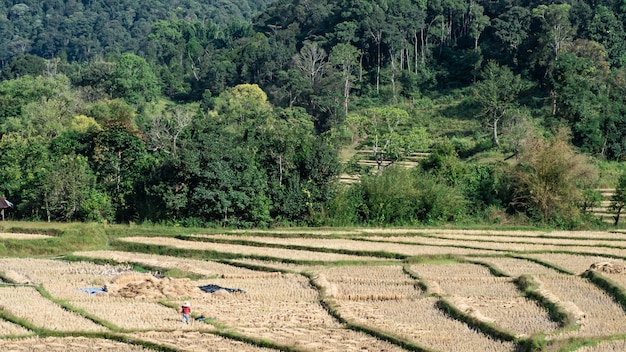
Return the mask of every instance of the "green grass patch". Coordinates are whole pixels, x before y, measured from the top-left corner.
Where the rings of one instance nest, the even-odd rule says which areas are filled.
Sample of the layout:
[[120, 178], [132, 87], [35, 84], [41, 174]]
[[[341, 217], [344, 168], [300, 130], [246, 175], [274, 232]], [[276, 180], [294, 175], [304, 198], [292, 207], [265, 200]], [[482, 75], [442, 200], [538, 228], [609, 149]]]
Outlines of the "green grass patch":
[[459, 255], [447, 254], [439, 254], [435, 255], [427, 255], [413, 256], [405, 259], [405, 263], [410, 264], [456, 264], [461, 263], [467, 261], [463, 257]]

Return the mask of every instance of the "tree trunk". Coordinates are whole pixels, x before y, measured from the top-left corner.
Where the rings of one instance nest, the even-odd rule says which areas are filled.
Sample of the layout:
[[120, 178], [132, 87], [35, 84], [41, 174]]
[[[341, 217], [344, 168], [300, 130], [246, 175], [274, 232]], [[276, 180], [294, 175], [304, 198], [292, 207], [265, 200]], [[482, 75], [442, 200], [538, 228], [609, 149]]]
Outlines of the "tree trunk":
[[494, 116], [493, 119], [493, 135], [494, 143], [498, 146], [499, 146], [498, 131], [498, 127], [497, 127], [499, 120], [500, 119], [496, 116]]

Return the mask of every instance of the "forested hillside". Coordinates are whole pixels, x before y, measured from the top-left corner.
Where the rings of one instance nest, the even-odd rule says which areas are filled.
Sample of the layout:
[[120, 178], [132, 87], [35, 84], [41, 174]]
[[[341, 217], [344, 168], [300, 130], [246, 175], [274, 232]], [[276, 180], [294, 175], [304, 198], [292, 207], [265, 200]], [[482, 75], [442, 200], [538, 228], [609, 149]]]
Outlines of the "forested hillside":
[[[264, 226], [279, 224], [334, 225], [398, 225], [449, 222], [547, 223], [565, 228], [599, 223], [590, 212], [601, 201], [597, 188], [615, 187], [626, 152], [626, 42], [626, 13], [620, 2], [569, 1], [558, 3], [495, 1], [350, 0], [202, 1], [15, 1], [3, 1], [0, 10], [0, 192], [17, 204], [10, 216], [45, 220], [147, 221], [193, 225]], [[337, 182], [340, 173], [358, 174], [361, 182], [348, 186]], [[403, 160], [416, 160], [416, 155], [427, 156], [412, 168], [395, 167]], [[367, 157], [375, 168], [365, 167], [357, 160]], [[614, 199], [616, 213], [626, 200]]]
[[204, 22], [209, 20], [222, 24], [233, 21], [249, 19], [263, 9], [270, 0], [147, 0], [143, 1], [129, 0], [108, 1], [104, 0], [61, 0], [51, 1], [29, 0], [2, 0], [0, 4], [0, 65], [5, 65], [11, 58], [28, 53], [49, 59], [56, 57], [72, 61], [86, 61], [112, 54], [130, 51], [136, 53], [149, 51], [145, 41], [153, 26], [157, 21], [179, 19]]

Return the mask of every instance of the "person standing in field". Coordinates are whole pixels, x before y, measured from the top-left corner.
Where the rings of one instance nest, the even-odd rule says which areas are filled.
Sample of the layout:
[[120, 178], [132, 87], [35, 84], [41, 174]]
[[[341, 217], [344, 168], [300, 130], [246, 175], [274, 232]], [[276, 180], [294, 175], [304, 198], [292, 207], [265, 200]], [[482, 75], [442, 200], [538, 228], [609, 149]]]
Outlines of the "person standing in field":
[[189, 302], [185, 302], [182, 306], [179, 311], [182, 312], [182, 319], [183, 323], [189, 324], [190, 320], [190, 316], [191, 310]]

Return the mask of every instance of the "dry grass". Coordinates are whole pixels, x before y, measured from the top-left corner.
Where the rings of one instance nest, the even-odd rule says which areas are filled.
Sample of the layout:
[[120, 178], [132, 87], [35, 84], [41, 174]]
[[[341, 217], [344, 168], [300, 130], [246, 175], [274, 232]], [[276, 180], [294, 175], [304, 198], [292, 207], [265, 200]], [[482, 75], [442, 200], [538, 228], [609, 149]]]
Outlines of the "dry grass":
[[620, 305], [613, 300], [610, 296], [587, 280], [577, 276], [559, 275], [542, 275], [537, 277], [541, 284], [540, 290], [542, 294], [546, 295], [546, 291], [559, 299], [561, 304], [568, 308], [579, 321], [580, 327], [579, 331], [571, 333], [576, 336], [588, 337], [595, 336], [608, 336], [618, 334], [623, 334], [626, 329], [626, 314]]
[[0, 232], [0, 240], [12, 239], [15, 240], [28, 240], [41, 239], [52, 238], [52, 236], [38, 234], [18, 233], [6, 233]]
[[613, 242], [614, 248], [587, 246], [545, 244], [523, 243], [497, 242], [486, 242], [480, 241], [462, 240], [416, 237], [397, 237], [370, 237], [370, 239], [383, 241], [413, 243], [423, 245], [447, 247], [470, 247], [476, 250], [489, 250], [503, 252], [549, 251], [569, 251], [573, 253], [605, 254], [615, 256], [626, 257], [626, 249], [620, 248], [620, 242]]
[[[198, 237], [211, 238], [225, 240], [243, 240], [261, 243], [285, 245], [298, 246], [313, 248], [342, 250], [380, 252], [395, 253], [407, 256], [411, 256], [437, 254], [451, 254], [476, 255], [493, 253], [493, 251], [477, 250], [464, 248], [444, 247], [422, 246], [409, 244], [393, 243], [389, 241], [375, 242], [358, 240], [329, 238], [330, 239], [298, 238], [285, 238], [254, 236], [247, 236], [219, 235], [215, 236], [209, 235], [198, 236]], [[419, 238], [412, 237], [411, 239], [419, 242]]]
[[[206, 278], [197, 281], [159, 280], [149, 275], [132, 272], [130, 264], [108, 265], [40, 259], [0, 258], [0, 271], [14, 281], [40, 284], [53, 296], [104, 322], [127, 330], [126, 336], [188, 351], [272, 351], [209, 333], [225, 330], [248, 338], [267, 341], [290, 350], [314, 351], [403, 351], [400, 347], [361, 332], [352, 331], [328, 313], [320, 301], [321, 295], [340, 317], [352, 323], [404, 339], [429, 349], [440, 351], [515, 351], [514, 343], [496, 340], [447, 315], [436, 303], [440, 297], [468, 316], [522, 336], [545, 332], [549, 339], [619, 337], [626, 332], [626, 313], [610, 296], [586, 279], [562, 274], [529, 260], [485, 255], [527, 250], [552, 249], [619, 255], [626, 250], [592, 246], [595, 240], [616, 239], [621, 235], [602, 233], [576, 233], [563, 240], [538, 237], [543, 235], [568, 237], [568, 233], [483, 231], [375, 229], [347, 231], [347, 235], [367, 233], [367, 238], [378, 242], [333, 238], [312, 239], [308, 238], [229, 235], [202, 236], [228, 241], [244, 239], [264, 243], [341, 250], [389, 252], [401, 255], [465, 255], [469, 259], [487, 263], [512, 277], [494, 277], [486, 266], [470, 263], [425, 261], [408, 267], [419, 281], [406, 274], [399, 260], [313, 251], [179, 240], [170, 238], [132, 237], [130, 241], [183, 248], [272, 258], [276, 261], [245, 258], [232, 261], [251, 267], [258, 266], [292, 273], [257, 271], [211, 261], [115, 251], [76, 252], [81, 256], [196, 273]], [[106, 329], [48, 300], [32, 287], [0, 287], [0, 309], [40, 327], [75, 334], [85, 331], [98, 332]], [[99, 339], [33, 339], [22, 340], [24, 348], [12, 340], [0, 339], [0, 350], [54, 350], [62, 345], [69, 351], [79, 351], [81, 345], [108, 350], [139, 351], [140, 347]], [[523, 297], [512, 280], [521, 275], [532, 275], [540, 285], [538, 293], [576, 318], [581, 325], [580, 330], [561, 333], [544, 308]], [[599, 255], [561, 254], [526, 254], [576, 273], [585, 272], [593, 263], [610, 261], [625, 266], [626, 260], [615, 260]], [[76, 289], [108, 285], [117, 278], [118, 287], [145, 294], [124, 298], [112, 294], [89, 295]], [[186, 326], [174, 307], [187, 300], [191, 302], [193, 315], [211, 318], [208, 325], [197, 320]], [[0, 321], [0, 335], [28, 335], [30, 331], [11, 323]], [[206, 284], [241, 289], [246, 293], [229, 293], [223, 290], [213, 294], [198, 291], [197, 286]], [[621, 350], [621, 341], [601, 343], [594, 351]], [[626, 275], [602, 272], [604, 276], [625, 288]], [[320, 261], [319, 265], [282, 264], [281, 259]], [[337, 261], [372, 261], [356, 266], [337, 266]], [[443, 234], [441, 239], [415, 236], [411, 234]], [[168, 295], [165, 283], [177, 286], [175, 294]], [[311, 275], [321, 290], [311, 284], [307, 277], [298, 273]], [[331, 230], [311, 231], [306, 233], [339, 234]], [[429, 288], [427, 292], [422, 291], [419, 280]], [[289, 230], [284, 233], [305, 233], [300, 230]]]
[[51, 330], [68, 332], [75, 331], [101, 332], [107, 330], [102, 326], [98, 325], [87, 319], [82, 317], [75, 313], [70, 312], [57, 305], [40, 295], [38, 291], [32, 287], [0, 287], [0, 310], [6, 311], [14, 315], [25, 319], [36, 326]]
[[270, 273], [265, 273], [215, 262], [211, 261], [200, 260], [181, 258], [170, 256], [147, 254], [133, 252], [111, 251], [89, 251], [87, 252], [75, 252], [74, 255], [83, 257], [101, 259], [111, 259], [117, 262], [124, 263], [138, 263], [147, 266], [165, 268], [173, 268], [202, 275], [206, 277], [231, 277], [252, 278], [273, 275]]
[[494, 267], [512, 277], [516, 277], [528, 274], [532, 275], [541, 274], [556, 274], [557, 271], [540, 264], [528, 260], [515, 258], [503, 257], [470, 257], [469, 260], [475, 260], [486, 263]]
[[533, 237], [545, 235], [546, 233], [542, 231], [508, 231], [486, 230], [465, 230], [443, 229], [394, 229], [373, 228], [369, 229], [362, 229], [362, 232], [369, 234], [383, 234], [387, 235], [394, 234], [465, 234], [469, 235], [472, 234], [478, 235], [501, 236], [499, 235], [510, 236], [528, 236]]
[[177, 348], [185, 351], [202, 352], [210, 351], [213, 352], [266, 352], [277, 351], [273, 349], [259, 347], [242, 342], [224, 338], [220, 336], [208, 333], [203, 333], [196, 331], [187, 331], [159, 332], [151, 331], [149, 332], [140, 332], [128, 334], [129, 337], [136, 338], [161, 345], [167, 346], [171, 348]]
[[251, 280], [243, 279], [217, 279], [212, 282], [223, 287], [243, 289], [246, 293], [218, 294], [206, 295], [202, 300], [192, 301], [194, 311], [206, 317], [215, 317], [220, 323], [234, 328], [241, 327], [247, 328], [260, 326], [274, 328], [312, 327], [335, 328], [342, 327], [339, 323], [329, 315], [319, 302], [319, 292], [311, 286], [307, 278], [294, 274], [286, 274], [279, 276]]
[[[72, 305], [115, 325], [121, 328], [131, 330], [169, 330], [173, 329], [190, 330], [198, 329], [192, 325], [183, 324], [180, 316], [175, 309], [169, 308], [155, 302], [141, 301], [131, 299], [105, 296], [96, 296], [85, 294], [85, 298], [81, 300], [72, 300]], [[210, 325], [202, 324], [203, 328], [210, 328]]]
[[421, 278], [426, 280], [444, 278], [448, 279], [459, 278], [463, 278], [490, 277], [491, 273], [487, 267], [481, 265], [465, 263], [448, 263], [446, 264], [415, 264], [411, 265], [410, 270]]
[[67, 262], [58, 260], [31, 258], [2, 258], [0, 261], [0, 271], [11, 271], [15, 272], [34, 284], [58, 283], [60, 278], [65, 283], [75, 284], [102, 278], [105, 279], [110, 279], [124, 272], [130, 271], [131, 267], [127, 265], [101, 265], [85, 262]]
[[326, 291], [326, 295], [336, 299], [359, 300], [395, 300], [419, 297], [422, 295], [422, 291], [416, 287], [416, 282], [406, 274], [405, 274], [400, 266], [359, 266], [355, 267], [335, 267], [317, 271], [316, 281], [323, 284]]
[[123, 239], [124, 241], [138, 243], [173, 247], [182, 249], [201, 250], [207, 250], [225, 253], [231, 253], [245, 255], [252, 255], [285, 259], [296, 260], [327, 261], [382, 261], [383, 259], [374, 257], [350, 255], [330, 253], [323, 253], [311, 251], [263, 247], [248, 246], [242, 245], [214, 243], [210, 243], [180, 240], [172, 238], [140, 237], [128, 237]]
[[26, 329], [21, 326], [2, 320], [0, 320], [0, 336], [20, 336], [33, 334], [33, 332]]
[[261, 338], [271, 340], [281, 345], [296, 349], [300, 351], [323, 352], [378, 352], [382, 351], [391, 352], [401, 352], [406, 350], [400, 347], [384, 341], [379, 340], [363, 333], [341, 328], [312, 328], [304, 327], [282, 328], [252, 327], [239, 329], [240, 332], [249, 336], [257, 336]]
[[48, 337], [44, 338], [34, 337], [29, 338], [12, 340], [0, 340], [0, 349], [4, 351], [47, 351], [70, 352], [99, 351], [133, 352], [138, 351], [151, 351], [141, 346], [126, 344], [120, 342], [103, 339], [78, 337]]
[[580, 274], [589, 269], [592, 264], [600, 262], [614, 262], [622, 265], [626, 265], [626, 261], [624, 260], [610, 258], [594, 255], [583, 255], [559, 253], [545, 253], [541, 254], [529, 254], [524, 256], [527, 257], [541, 260], [567, 270], [575, 274]]
[[[504, 243], [508, 244], [517, 243], [526, 243], [531, 242], [534, 244], [543, 245], [566, 246], [588, 246], [593, 247], [602, 245], [603, 246], [621, 246], [622, 244], [615, 238], [611, 239], [601, 238], [549, 238], [532, 237], [508, 236], [489, 236], [461, 235], [443, 234], [436, 237], [443, 239], [469, 241], [473, 241], [478, 243], [487, 241], [497, 243]], [[620, 238], [626, 240], [626, 236], [621, 235]]]
[[462, 323], [449, 317], [436, 307], [437, 298], [431, 297], [425, 297], [420, 299], [408, 300], [373, 301], [360, 301], [342, 300], [337, 302], [338, 311], [341, 316], [362, 325], [394, 333], [415, 343], [433, 350], [452, 352], [483, 351], [515, 351], [513, 343], [493, 340]]
[[523, 297], [511, 279], [503, 278], [494, 278], [490, 283], [486, 278], [471, 280], [448, 280], [444, 278], [438, 283], [442, 290], [453, 295], [450, 301], [460, 311], [481, 321], [494, 324], [519, 336], [529, 336], [536, 333], [552, 333], [559, 329], [559, 324], [551, 319], [547, 310], [536, 302]]

